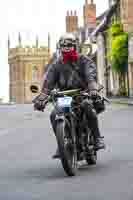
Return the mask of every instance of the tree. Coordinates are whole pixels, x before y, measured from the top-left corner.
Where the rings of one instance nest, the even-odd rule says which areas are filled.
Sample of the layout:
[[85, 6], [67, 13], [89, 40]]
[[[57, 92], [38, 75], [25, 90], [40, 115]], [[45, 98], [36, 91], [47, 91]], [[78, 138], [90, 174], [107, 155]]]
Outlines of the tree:
[[109, 57], [112, 65], [112, 69], [119, 74], [120, 90], [120, 94], [123, 95], [126, 93], [126, 89], [125, 76], [126, 72], [127, 74], [128, 66], [128, 33], [124, 32], [122, 27], [121, 23], [117, 22], [114, 22], [111, 26], [109, 30], [109, 31], [111, 34], [111, 48], [109, 53]]

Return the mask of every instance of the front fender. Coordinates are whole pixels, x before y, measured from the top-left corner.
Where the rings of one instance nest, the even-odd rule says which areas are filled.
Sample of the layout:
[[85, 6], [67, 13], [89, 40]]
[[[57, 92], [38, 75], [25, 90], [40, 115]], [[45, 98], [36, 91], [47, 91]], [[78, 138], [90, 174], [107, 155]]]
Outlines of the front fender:
[[56, 123], [58, 121], [65, 121], [65, 117], [62, 113], [62, 115], [56, 115], [55, 119]]

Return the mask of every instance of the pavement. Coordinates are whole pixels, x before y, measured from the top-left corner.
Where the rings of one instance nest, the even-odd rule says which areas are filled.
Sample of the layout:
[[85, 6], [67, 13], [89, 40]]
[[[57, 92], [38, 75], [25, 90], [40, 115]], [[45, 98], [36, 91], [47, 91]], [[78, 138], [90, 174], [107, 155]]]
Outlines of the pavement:
[[[133, 96], [132, 98], [126, 97], [117, 97], [113, 96], [115, 97], [111, 97], [107, 98], [109, 99], [111, 103], [115, 104], [119, 104], [133, 106]], [[4, 105], [6, 106], [10, 105], [8, 106], [13, 105], [18, 105], [14, 102], [8, 102], [4, 103], [0, 103], [0, 106]]]
[[111, 97], [113, 98], [109, 98], [111, 103], [116, 104], [121, 104], [131, 106], [133, 106], [133, 98], [130, 98], [126, 97], [128, 98], [124, 97], [126, 98], [120, 97], [122, 98], [115, 97]]
[[107, 106], [106, 112], [102, 113], [99, 117], [100, 128], [102, 133], [105, 137], [105, 142], [107, 146], [106, 150], [98, 152], [97, 166], [87, 166], [86, 163], [80, 165], [77, 176], [70, 178], [66, 176], [59, 160], [54, 160], [51, 158], [56, 148], [56, 142], [49, 121], [49, 114], [52, 108], [48, 106], [44, 113], [33, 111], [32, 105], [4, 105], [0, 106], [0, 200], [82, 200], [133, 200], [133, 125], [132, 121], [133, 117], [133, 108], [123, 105], [118, 105], [114, 104]]
[[[108, 98], [112, 104], [119, 104], [133, 106], [133, 96], [132, 98], [126, 97], [110, 97]], [[14, 102], [8, 102], [6, 103], [0, 103], [0, 106], [5, 105], [3, 106], [7, 106], [10, 105], [8, 106], [13, 105], [11, 106], [16, 105], [18, 105]]]

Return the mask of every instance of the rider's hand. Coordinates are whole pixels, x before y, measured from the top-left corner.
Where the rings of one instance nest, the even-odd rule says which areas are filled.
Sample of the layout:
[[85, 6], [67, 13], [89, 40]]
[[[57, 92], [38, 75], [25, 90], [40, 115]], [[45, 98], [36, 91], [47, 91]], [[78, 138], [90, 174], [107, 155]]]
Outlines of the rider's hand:
[[34, 103], [34, 109], [40, 111], [44, 111], [44, 109], [48, 100], [48, 96], [45, 94], [44, 93], [40, 93], [40, 94], [36, 96], [32, 102]]

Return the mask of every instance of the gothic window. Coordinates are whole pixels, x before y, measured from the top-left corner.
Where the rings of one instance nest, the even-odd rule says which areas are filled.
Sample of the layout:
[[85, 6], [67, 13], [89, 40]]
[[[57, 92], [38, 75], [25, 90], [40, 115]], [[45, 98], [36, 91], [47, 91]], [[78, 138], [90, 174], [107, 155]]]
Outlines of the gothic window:
[[38, 70], [37, 66], [33, 66], [32, 69], [32, 81], [37, 81], [38, 79]]

